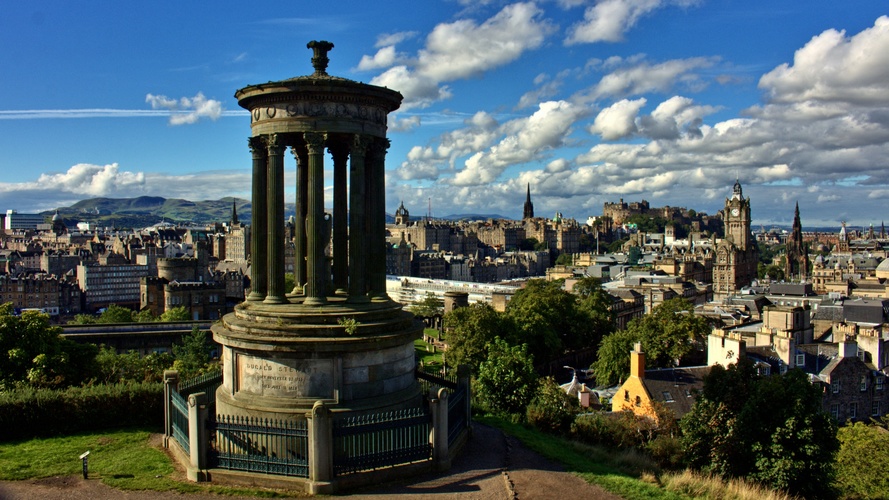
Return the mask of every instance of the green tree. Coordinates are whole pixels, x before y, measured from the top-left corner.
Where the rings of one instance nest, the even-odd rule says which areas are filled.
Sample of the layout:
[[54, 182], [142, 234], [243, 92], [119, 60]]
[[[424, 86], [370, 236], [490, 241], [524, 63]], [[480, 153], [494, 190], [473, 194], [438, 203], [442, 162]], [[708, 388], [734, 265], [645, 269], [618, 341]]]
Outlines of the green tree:
[[596, 378], [596, 385], [601, 386], [610, 386], [625, 380], [629, 373], [629, 354], [635, 343], [641, 341], [637, 331], [619, 330], [603, 338], [598, 349], [596, 359], [591, 366]]
[[133, 311], [124, 307], [115, 304], [111, 304], [100, 315], [96, 322], [101, 324], [122, 323], [130, 323], [134, 322], [134, 315]]
[[35, 311], [26, 311], [20, 316], [13, 315], [11, 303], [0, 305], [0, 387], [9, 387], [17, 383], [26, 382], [37, 387], [63, 387], [79, 384], [89, 376], [91, 366], [98, 349], [90, 344], [78, 344], [61, 336], [61, 328], [50, 324], [48, 315]]
[[506, 314], [516, 324], [518, 339], [517, 343], [527, 343], [538, 361], [542, 362], [562, 353], [566, 349], [572, 349], [586, 344], [585, 334], [587, 330], [578, 311], [576, 296], [564, 290], [562, 280], [549, 281], [540, 279], [528, 280], [525, 287], [515, 293], [506, 308]]
[[743, 357], [738, 363], [726, 369], [716, 365], [705, 379], [703, 392], [681, 423], [686, 457], [690, 466], [725, 478], [746, 477], [771, 487], [809, 498], [831, 496], [830, 486], [834, 477], [833, 460], [839, 445], [836, 436], [836, 423], [821, 409], [821, 389], [810, 383], [802, 370], [791, 370], [781, 376], [761, 377], [756, 374], [752, 361]]
[[538, 376], [533, 365], [533, 356], [529, 354], [527, 345], [513, 346], [498, 337], [488, 347], [488, 355], [485, 361], [481, 363], [476, 381], [476, 387], [479, 400], [485, 407], [497, 413], [505, 415], [524, 414], [525, 410], [535, 393], [538, 382]]
[[536, 238], [527, 238], [518, 242], [518, 249], [522, 251], [531, 251], [536, 249], [540, 243]]
[[198, 375], [214, 367], [210, 362], [210, 355], [211, 345], [206, 332], [201, 330], [195, 325], [192, 329], [191, 333], [182, 337], [182, 344], [173, 344], [173, 353], [175, 360], [173, 365], [174, 369], [179, 370], [181, 378], [190, 378]]
[[76, 314], [73, 319], [69, 321], [69, 324], [75, 325], [79, 325], [94, 324], [97, 322], [95, 317], [89, 314]]
[[146, 308], [137, 312], [133, 314], [133, 321], [139, 323], [149, 323], [154, 322], [158, 320], [151, 312], [150, 310]]
[[487, 345], [496, 337], [513, 338], [513, 328], [510, 321], [487, 304], [479, 302], [466, 307], [457, 308], [445, 314], [443, 320], [446, 341], [448, 345], [446, 356], [447, 363], [452, 366], [467, 364], [473, 373], [478, 373], [479, 364], [487, 358]]
[[608, 244], [607, 249], [608, 253], [618, 253], [622, 251], [623, 246], [630, 238], [621, 238], [623, 239], [616, 240]]
[[615, 299], [603, 288], [599, 279], [592, 277], [586, 277], [576, 281], [572, 291], [580, 297], [579, 308], [584, 317], [585, 323], [588, 327], [590, 333], [584, 342], [594, 345], [598, 345], [604, 337], [615, 331], [614, 314], [611, 308]]
[[142, 357], [135, 351], [119, 354], [113, 347], [101, 346], [95, 360], [95, 375], [97, 383], [110, 384], [125, 382], [161, 382], [163, 370], [170, 368], [174, 361], [173, 356], [169, 353], [152, 353]]
[[836, 459], [836, 476], [838, 486], [843, 496], [864, 499], [874, 499], [889, 498], [889, 477], [886, 473], [889, 468], [889, 433], [885, 428], [875, 425], [868, 425], [862, 422], [857, 422], [839, 428], [837, 436], [840, 444]]
[[556, 258], [555, 265], [564, 266], [569, 266], [573, 265], [574, 260], [572, 254], [562, 253]]
[[427, 292], [426, 296], [421, 300], [416, 302], [408, 308], [409, 310], [416, 315], [422, 317], [430, 317], [443, 314], [443, 300], [441, 299], [431, 292]]
[[629, 373], [629, 353], [634, 343], [639, 342], [645, 355], [646, 367], [653, 368], [661, 368], [675, 366], [675, 361], [689, 354], [697, 344], [703, 343], [711, 329], [706, 319], [693, 313], [693, 304], [682, 298], [674, 298], [657, 305], [650, 314], [631, 320], [625, 332], [617, 332], [602, 339], [596, 361], [591, 365], [597, 377], [597, 384], [611, 384], [626, 378]]
[[571, 430], [571, 426], [580, 408], [577, 398], [568, 395], [553, 378], [547, 377], [542, 380], [538, 387], [534, 397], [527, 408], [526, 415], [527, 421], [536, 428], [545, 432], [560, 434], [566, 434]]
[[779, 266], [772, 264], [764, 265], [766, 264], [759, 263], [757, 267], [757, 274], [758, 278], [762, 279], [767, 277], [773, 281], [780, 281], [784, 280], [785, 276], [784, 270]]
[[178, 306], [173, 308], [169, 309], [162, 313], [159, 319], [162, 322], [180, 322], [189, 321], [192, 319], [188, 310], [188, 309], [183, 306]]

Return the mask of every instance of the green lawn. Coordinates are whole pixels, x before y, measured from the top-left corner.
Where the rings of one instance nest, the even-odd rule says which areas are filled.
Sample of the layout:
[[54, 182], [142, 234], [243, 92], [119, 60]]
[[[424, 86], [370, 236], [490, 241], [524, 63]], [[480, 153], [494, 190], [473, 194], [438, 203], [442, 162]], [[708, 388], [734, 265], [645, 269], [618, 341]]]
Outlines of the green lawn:
[[[414, 341], [415, 348], [419, 359], [429, 371], [430, 367], [437, 369], [441, 367], [443, 362], [442, 353], [442, 349], [436, 349], [436, 352], [432, 352], [430, 344], [426, 343], [422, 338]], [[437, 330], [433, 329], [425, 329], [424, 334], [435, 337], [437, 334]]]
[[98, 479], [108, 485], [118, 489], [190, 492], [209, 492], [227, 495], [233, 494], [266, 497], [292, 497], [295, 493], [284, 494], [276, 491], [225, 487], [178, 481], [173, 478], [174, 469], [169, 458], [165, 453], [149, 444], [149, 432], [141, 430], [116, 430], [45, 439], [38, 439], [0, 444], [0, 480], [23, 480], [57, 476], [78, 475], [82, 474], [82, 462], [78, 456], [89, 450], [89, 479]]

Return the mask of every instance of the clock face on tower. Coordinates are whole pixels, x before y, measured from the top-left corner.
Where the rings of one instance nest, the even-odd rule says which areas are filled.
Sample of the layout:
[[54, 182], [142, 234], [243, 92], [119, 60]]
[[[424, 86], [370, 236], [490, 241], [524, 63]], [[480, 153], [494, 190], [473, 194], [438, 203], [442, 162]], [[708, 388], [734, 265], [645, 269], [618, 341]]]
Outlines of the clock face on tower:
[[738, 216], [739, 214], [739, 210], [737, 208], [733, 208], [731, 211], [732, 216]]

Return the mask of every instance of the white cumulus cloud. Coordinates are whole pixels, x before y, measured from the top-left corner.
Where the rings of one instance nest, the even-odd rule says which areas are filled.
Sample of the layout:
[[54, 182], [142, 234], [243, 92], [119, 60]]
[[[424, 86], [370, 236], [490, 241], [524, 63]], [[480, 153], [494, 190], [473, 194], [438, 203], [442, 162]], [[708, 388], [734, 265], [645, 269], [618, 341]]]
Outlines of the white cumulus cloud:
[[221, 101], [206, 98], [202, 92], [198, 92], [194, 97], [184, 97], [177, 99], [172, 99], [162, 95], [147, 94], [145, 101], [151, 105], [152, 109], [165, 109], [170, 111], [169, 122], [170, 125], [180, 125], [197, 123], [200, 119], [205, 118], [215, 121], [223, 115], [223, 109]]

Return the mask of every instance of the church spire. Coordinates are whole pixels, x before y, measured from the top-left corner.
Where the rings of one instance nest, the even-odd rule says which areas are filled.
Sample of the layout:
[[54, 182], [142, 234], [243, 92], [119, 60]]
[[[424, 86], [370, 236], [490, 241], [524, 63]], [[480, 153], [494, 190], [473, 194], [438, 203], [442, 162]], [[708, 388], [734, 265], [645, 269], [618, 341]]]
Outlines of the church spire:
[[530, 190], [530, 183], [527, 183], [527, 189], [526, 200], [524, 204], [523, 219], [530, 219], [534, 218], [534, 214], [533, 205], [531, 201]]
[[236, 199], [233, 199], [232, 206], [232, 211], [231, 222], [232, 226], [237, 225], [239, 222], [237, 214], [236, 205]]

